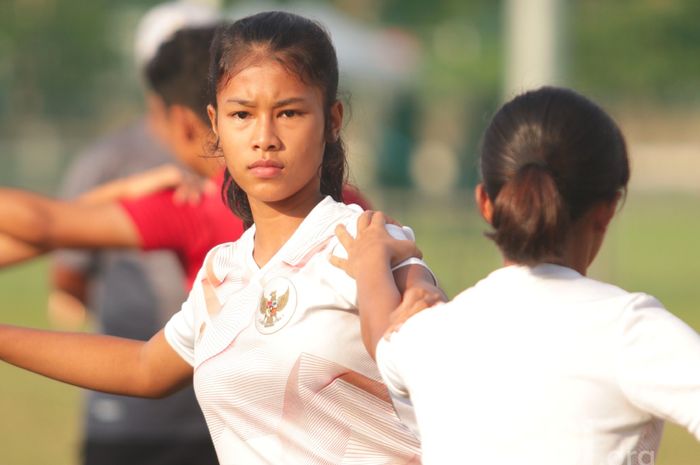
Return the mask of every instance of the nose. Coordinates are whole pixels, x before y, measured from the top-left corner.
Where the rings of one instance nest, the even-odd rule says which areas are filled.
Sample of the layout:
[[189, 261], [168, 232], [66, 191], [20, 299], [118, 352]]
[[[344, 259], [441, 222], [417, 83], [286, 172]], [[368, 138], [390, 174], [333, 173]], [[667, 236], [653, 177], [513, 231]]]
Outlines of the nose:
[[254, 150], [258, 150], [266, 152], [271, 151], [278, 151], [281, 147], [281, 142], [277, 134], [273, 119], [272, 117], [257, 118], [256, 126], [252, 143]]

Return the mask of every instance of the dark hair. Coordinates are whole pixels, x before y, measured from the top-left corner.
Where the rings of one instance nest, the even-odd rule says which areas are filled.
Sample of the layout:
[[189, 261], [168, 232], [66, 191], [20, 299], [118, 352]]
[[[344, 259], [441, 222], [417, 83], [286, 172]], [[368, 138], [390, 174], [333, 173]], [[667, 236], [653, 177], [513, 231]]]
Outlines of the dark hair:
[[[321, 194], [330, 196], [337, 201], [341, 201], [342, 188], [346, 177], [347, 164], [343, 139], [332, 134], [330, 122], [330, 109], [338, 99], [338, 64], [335, 50], [328, 34], [320, 24], [306, 18], [288, 12], [266, 12], [244, 18], [219, 28], [212, 44], [209, 75], [209, 102], [216, 109], [216, 93], [238, 72], [261, 58], [273, 58], [306, 83], [321, 88], [324, 100], [326, 144], [320, 169]], [[226, 171], [222, 192], [222, 196], [229, 207], [249, 226], [253, 221], [247, 195]]]
[[570, 226], [599, 201], [612, 201], [619, 192], [625, 189], [629, 178], [629, 165], [625, 141], [617, 125], [600, 107], [576, 92], [562, 88], [544, 87], [520, 95], [501, 107], [493, 118], [484, 135], [480, 156], [481, 172], [485, 190], [494, 207], [492, 220], [493, 232], [486, 234], [495, 241], [507, 259], [524, 264], [534, 264], [547, 257], [560, 256]]
[[217, 27], [213, 25], [206, 27], [196, 27], [179, 29], [171, 39], [161, 44], [154, 58], [146, 65], [144, 73], [149, 87], [162, 98], [167, 106], [175, 104], [183, 105], [191, 109], [208, 125], [209, 121], [206, 108], [208, 103], [207, 92], [207, 77], [209, 66], [209, 49]]

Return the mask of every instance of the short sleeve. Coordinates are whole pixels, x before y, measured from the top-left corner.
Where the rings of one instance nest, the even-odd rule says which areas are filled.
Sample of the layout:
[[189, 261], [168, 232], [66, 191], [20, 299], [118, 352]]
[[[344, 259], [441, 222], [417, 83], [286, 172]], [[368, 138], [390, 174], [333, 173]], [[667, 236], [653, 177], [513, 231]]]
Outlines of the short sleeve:
[[196, 213], [196, 209], [188, 205], [175, 205], [173, 198], [174, 191], [170, 189], [135, 199], [122, 199], [120, 203], [134, 223], [142, 242], [142, 249], [147, 250], [168, 249], [182, 252], [184, 237], [190, 237], [185, 234], [192, 229], [192, 216]]
[[[388, 233], [396, 239], [403, 240], [410, 240], [415, 242], [415, 235], [413, 231], [410, 227], [406, 226], [399, 227], [399, 226], [391, 224], [387, 224], [386, 227]], [[391, 268], [393, 271], [404, 266], [415, 264], [422, 266], [429, 271], [436, 286], [438, 285], [437, 277], [423, 260], [415, 257], [410, 257]]]
[[197, 279], [195, 285], [190, 292], [188, 298], [181, 307], [180, 311], [174, 314], [166, 324], [164, 330], [165, 339], [175, 351], [189, 364], [194, 366], [195, 361], [194, 354], [194, 350], [196, 334], [196, 309], [195, 304], [196, 294], [201, 291], [201, 280]]
[[[339, 293], [354, 306], [357, 306], [357, 288], [355, 280], [349, 277], [346, 272], [329, 264], [328, 271], [328, 279], [332, 279], [337, 283], [343, 283], [335, 286]], [[391, 224], [386, 224], [387, 231], [392, 237], [402, 240], [410, 240], [415, 241], [415, 236], [411, 228], [405, 226], [401, 227]], [[392, 271], [404, 266], [415, 264], [425, 267], [430, 273], [436, 285], [438, 282], [436, 277], [424, 261], [415, 257], [411, 257], [392, 267]], [[335, 239], [335, 243], [332, 249], [332, 254], [340, 258], [347, 258], [347, 252], [340, 242]], [[348, 232], [351, 236], [355, 237], [357, 233], [357, 216], [354, 216], [350, 221], [345, 224]]]
[[411, 399], [400, 366], [403, 365], [402, 358], [408, 355], [399, 348], [401, 342], [396, 340], [401, 338], [395, 332], [389, 340], [382, 338], [377, 346], [375, 355], [377, 364], [382, 378], [389, 392], [395, 412], [403, 424], [410, 429], [417, 438], [420, 438], [420, 432]]
[[405, 399], [410, 397], [401, 372], [401, 360], [402, 352], [400, 348], [402, 336], [398, 333], [393, 333], [390, 339], [382, 338], [377, 345], [376, 352], [376, 361], [382, 377], [392, 396]]
[[639, 408], [657, 417], [672, 421], [688, 429], [700, 441], [700, 336], [691, 328], [669, 312], [655, 298], [639, 293], [625, 311], [621, 326], [621, 341], [616, 367], [619, 385], [629, 400]]

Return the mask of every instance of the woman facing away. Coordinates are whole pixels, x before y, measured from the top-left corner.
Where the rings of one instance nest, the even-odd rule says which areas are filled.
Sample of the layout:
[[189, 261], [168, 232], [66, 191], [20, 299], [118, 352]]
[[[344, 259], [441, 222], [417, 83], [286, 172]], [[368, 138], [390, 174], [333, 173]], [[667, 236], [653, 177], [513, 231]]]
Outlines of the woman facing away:
[[[412, 400], [420, 432], [425, 464], [452, 463], [566, 465], [653, 464], [665, 419], [684, 426], [700, 440], [700, 336], [646, 293], [631, 293], [612, 285], [585, 277], [599, 249], [629, 180], [628, 158], [624, 138], [614, 121], [594, 103], [571, 90], [547, 87], [515, 97], [496, 113], [486, 131], [480, 155], [482, 182], [476, 189], [477, 208], [493, 230], [488, 234], [502, 252], [504, 265], [447, 303], [425, 309], [437, 300], [430, 292], [409, 290], [395, 313], [404, 325], [382, 338], [387, 327], [361, 315], [363, 328], [387, 386], [394, 396]], [[400, 244], [383, 233], [383, 215], [367, 212], [359, 220], [356, 240], [339, 226], [338, 235], [350, 255], [347, 261], [333, 259], [356, 277], [360, 301], [378, 286], [394, 286], [372, 275], [386, 273], [390, 250]]]
[[[0, 360], [82, 387], [119, 394], [152, 397], [164, 395], [193, 380], [197, 397], [206, 418], [221, 464], [260, 464], [419, 463], [418, 440], [399, 422], [375, 364], [361, 341], [355, 281], [329, 263], [329, 257], [345, 253], [333, 234], [336, 224], [354, 226], [362, 209], [340, 203], [346, 163], [340, 132], [344, 107], [337, 99], [338, 71], [335, 51], [326, 32], [314, 22], [292, 14], [273, 12], [247, 17], [219, 30], [212, 45], [209, 117], [227, 168], [226, 182], [228, 203], [250, 226], [237, 242], [221, 244], [210, 252], [183, 307], [151, 341], [143, 342], [97, 335], [57, 333], [0, 325]], [[433, 282], [433, 276], [420, 260], [410, 259], [397, 264], [392, 274], [398, 285], [375, 295], [371, 305], [382, 313], [398, 305], [402, 288]], [[392, 226], [392, 234], [403, 239], [410, 237], [409, 230]], [[407, 256], [414, 246], [406, 240], [396, 257]]]

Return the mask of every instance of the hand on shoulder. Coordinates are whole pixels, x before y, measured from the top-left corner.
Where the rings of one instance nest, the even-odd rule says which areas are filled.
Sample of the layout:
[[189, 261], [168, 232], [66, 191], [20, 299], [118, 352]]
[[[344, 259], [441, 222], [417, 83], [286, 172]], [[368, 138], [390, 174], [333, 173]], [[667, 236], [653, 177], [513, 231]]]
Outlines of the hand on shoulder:
[[438, 287], [424, 283], [420, 283], [407, 289], [403, 294], [401, 304], [390, 314], [390, 324], [384, 334], [384, 338], [388, 340], [392, 333], [398, 331], [405, 322], [414, 315], [441, 302], [446, 302], [447, 298], [443, 291]]
[[[413, 240], [404, 238], [400, 239], [393, 236], [387, 231], [387, 217], [381, 212], [369, 210], [362, 213], [357, 220], [357, 232], [354, 238], [345, 226], [341, 224], [337, 226], [335, 232], [341, 244], [347, 252], [347, 258], [342, 258], [335, 255], [331, 256], [330, 260], [333, 265], [344, 270], [350, 276], [356, 279], [363, 269], [372, 266], [394, 266], [411, 257], [422, 258], [422, 254]], [[392, 219], [392, 224], [396, 223]]]

